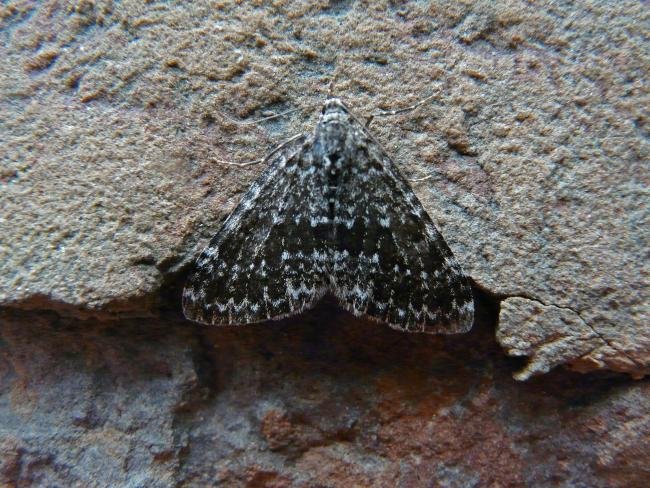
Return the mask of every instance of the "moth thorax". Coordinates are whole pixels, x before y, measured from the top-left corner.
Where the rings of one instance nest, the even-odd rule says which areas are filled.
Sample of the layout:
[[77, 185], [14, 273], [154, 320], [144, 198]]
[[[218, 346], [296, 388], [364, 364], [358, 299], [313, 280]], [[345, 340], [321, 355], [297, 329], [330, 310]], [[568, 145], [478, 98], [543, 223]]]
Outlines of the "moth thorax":
[[345, 125], [333, 120], [328, 123], [323, 125], [319, 135], [323, 158], [333, 166], [340, 167], [344, 155], [348, 144], [348, 131]]

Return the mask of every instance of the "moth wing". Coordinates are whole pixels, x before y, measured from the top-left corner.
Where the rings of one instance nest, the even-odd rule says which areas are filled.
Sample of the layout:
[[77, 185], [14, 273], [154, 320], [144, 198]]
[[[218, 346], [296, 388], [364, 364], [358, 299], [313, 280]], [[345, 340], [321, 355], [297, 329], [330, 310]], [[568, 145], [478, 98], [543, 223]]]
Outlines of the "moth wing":
[[293, 315], [311, 307], [325, 292], [324, 276], [327, 265], [327, 240], [320, 234], [329, 232], [327, 225], [328, 208], [322, 193], [324, 186], [318, 179], [321, 174], [309, 170], [311, 163], [311, 142], [302, 136], [278, 152], [198, 258], [183, 291], [183, 312], [188, 319], [198, 322], [217, 325], [253, 323]]
[[447, 334], [466, 332], [472, 327], [474, 310], [471, 286], [448, 246], [405, 179], [379, 145], [358, 125], [353, 133], [359, 140], [354, 148], [348, 168], [341, 176], [341, 184], [335, 208], [335, 226], [336, 244], [333, 268], [334, 292], [344, 307], [356, 315], [364, 315], [400, 330]]

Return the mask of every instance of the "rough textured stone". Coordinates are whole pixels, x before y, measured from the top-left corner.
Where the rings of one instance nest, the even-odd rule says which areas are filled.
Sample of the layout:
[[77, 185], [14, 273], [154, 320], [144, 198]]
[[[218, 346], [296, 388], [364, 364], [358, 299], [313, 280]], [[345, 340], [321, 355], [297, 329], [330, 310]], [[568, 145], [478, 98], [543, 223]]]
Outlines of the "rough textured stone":
[[516, 361], [505, 357], [493, 339], [492, 309], [479, 308], [479, 326], [467, 336], [446, 337], [406, 334], [358, 320], [326, 303], [302, 317], [273, 324], [217, 329], [196, 327], [181, 321], [128, 320], [116, 322], [81, 321], [25, 312], [5, 312], [0, 318], [0, 483], [4, 486], [253, 486], [262, 487], [363, 486], [504, 486], [643, 487], [650, 477], [650, 383], [619, 376], [581, 375], [560, 370], [524, 384], [510, 378]]
[[[254, 2], [16, 1], [0, 5], [0, 303], [5, 307], [0, 324], [0, 484], [82, 486], [317, 486], [648, 486], [648, 385], [596, 369], [642, 376], [650, 369], [648, 241], [648, 8], [641, 2], [480, 1], [476, 2]], [[353, 320], [329, 306], [292, 321], [248, 328], [210, 330], [180, 321], [178, 287], [186, 267], [261, 168], [242, 169], [216, 164], [214, 160], [251, 161], [295, 133], [311, 129], [332, 75], [337, 76], [336, 91], [361, 117], [377, 107], [400, 108], [434, 94], [434, 100], [407, 114], [374, 120], [371, 130], [408, 175], [421, 179], [414, 188], [472, 279], [487, 309], [470, 336], [445, 338], [409, 336]], [[239, 123], [297, 107], [301, 111], [256, 125]], [[509, 380], [530, 378], [561, 364], [587, 375], [560, 369], [522, 385]], [[531, 361], [504, 358], [503, 350]]]
[[[534, 300], [519, 298], [510, 298], [501, 302], [500, 319], [502, 323], [497, 332], [497, 339], [511, 356], [531, 356], [531, 360], [526, 368], [516, 374], [515, 378], [522, 380], [529, 379], [533, 374], [545, 373], [558, 364], [566, 363], [574, 370], [583, 372], [603, 368], [630, 373], [634, 376], [643, 377], [643, 371], [639, 371], [633, 358], [621, 353], [624, 348], [618, 347], [592, 327], [577, 312], [570, 309], [554, 306], [547, 306]], [[625, 341], [624, 334], [619, 334], [620, 340]]]
[[[312, 127], [314, 107], [322, 102], [329, 78], [337, 75], [337, 90], [360, 114], [377, 105], [395, 107], [437, 93], [436, 101], [412, 113], [374, 123], [377, 136], [409, 174], [432, 177], [415, 185], [418, 193], [475, 282], [498, 298], [524, 297], [576, 313], [604, 341], [593, 353], [609, 359], [583, 362], [582, 368], [627, 364], [616, 369], [642, 376], [650, 364], [648, 323], [647, 218], [646, 124], [648, 53], [644, 34], [649, 14], [640, 2], [549, 3], [532, 6], [524, 2], [362, 4], [354, 2], [229, 3], [146, 4], [81, 1], [73, 4], [12, 2], [2, 7], [4, 64], [0, 77], [3, 140], [0, 301], [27, 308], [53, 308], [76, 314], [147, 314], [156, 308], [152, 300], [169, 275], [185, 263], [233, 205], [258, 168], [247, 171], [215, 164], [213, 159], [252, 160], [293, 133]], [[527, 341], [536, 334], [510, 314], [502, 315], [500, 338]], [[239, 126], [233, 119], [253, 119], [272, 111], [305, 106], [304, 112], [258, 125]], [[578, 350], [554, 348], [550, 365], [574, 361]], [[584, 327], [568, 332], [579, 337]]]

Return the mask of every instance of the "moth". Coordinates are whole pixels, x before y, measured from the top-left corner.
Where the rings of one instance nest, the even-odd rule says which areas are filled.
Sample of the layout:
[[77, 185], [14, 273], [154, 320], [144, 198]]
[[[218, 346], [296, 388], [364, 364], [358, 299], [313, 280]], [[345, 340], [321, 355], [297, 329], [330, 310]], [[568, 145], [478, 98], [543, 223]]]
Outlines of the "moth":
[[469, 331], [473, 323], [474, 303], [469, 281], [405, 178], [380, 145], [339, 99], [331, 98], [325, 102], [313, 133], [293, 137], [268, 158], [268, 166], [253, 184], [196, 261], [184, 288], [182, 302], [184, 314], [189, 320], [212, 325], [248, 324], [284, 318], [310, 309], [327, 293], [335, 297], [341, 306], [356, 316], [362, 316], [404, 331], [449, 334]]

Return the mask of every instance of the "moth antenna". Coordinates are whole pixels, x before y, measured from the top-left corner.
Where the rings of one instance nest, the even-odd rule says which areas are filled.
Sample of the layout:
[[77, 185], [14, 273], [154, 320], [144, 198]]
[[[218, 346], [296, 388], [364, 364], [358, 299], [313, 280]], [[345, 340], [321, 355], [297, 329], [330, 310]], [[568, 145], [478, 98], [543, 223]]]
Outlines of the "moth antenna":
[[268, 161], [274, 154], [281, 150], [286, 146], [297, 139], [303, 136], [303, 134], [297, 134], [276, 147], [263, 158], [257, 160], [246, 162], [241, 163], [223, 160], [213, 158], [211, 161], [218, 164], [234, 166], [241, 167], [245, 167], [258, 164], [264, 163]]
[[414, 110], [423, 105], [429, 101], [437, 97], [439, 94], [435, 94], [421, 100], [414, 104], [400, 109], [389, 110], [385, 111], [380, 109], [378, 112], [372, 113], [368, 116], [367, 116], [365, 125], [366, 129], [374, 119], [375, 117], [396, 115], [402, 113]]
[[271, 120], [285, 116], [303, 109], [299, 107], [300, 108], [291, 109], [286, 111], [261, 118], [256, 120], [248, 121], [242, 121], [234, 119], [223, 113], [222, 112], [222, 117], [234, 123], [242, 126], [247, 125], [253, 125], [258, 124], [265, 121]]

